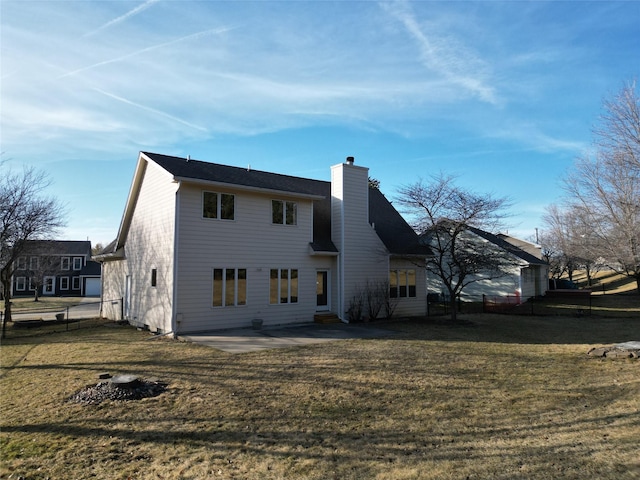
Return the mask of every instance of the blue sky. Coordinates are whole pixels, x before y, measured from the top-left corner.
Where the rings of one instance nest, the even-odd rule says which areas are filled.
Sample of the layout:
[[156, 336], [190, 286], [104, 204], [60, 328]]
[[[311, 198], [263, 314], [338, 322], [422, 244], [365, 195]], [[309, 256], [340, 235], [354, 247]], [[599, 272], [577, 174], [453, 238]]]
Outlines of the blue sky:
[[640, 2], [636, 1], [447, 1], [336, 1], [194, 1], [188, 0], [108, 1], [4, 0], [0, 3], [1, 41], [1, 170], [30, 165], [46, 170], [54, 181], [49, 191], [68, 206], [68, 226], [61, 237], [107, 243], [116, 236], [138, 154], [142, 150], [319, 179], [329, 180], [330, 166], [352, 156], [381, 182], [381, 190], [392, 200], [401, 187], [442, 172], [459, 176], [458, 183], [479, 192], [511, 197], [513, 204], [509, 233], [530, 239], [542, 225], [543, 208], [561, 197], [560, 179], [578, 155], [590, 149], [592, 128], [601, 112], [602, 100], [639, 75], [640, 56]]

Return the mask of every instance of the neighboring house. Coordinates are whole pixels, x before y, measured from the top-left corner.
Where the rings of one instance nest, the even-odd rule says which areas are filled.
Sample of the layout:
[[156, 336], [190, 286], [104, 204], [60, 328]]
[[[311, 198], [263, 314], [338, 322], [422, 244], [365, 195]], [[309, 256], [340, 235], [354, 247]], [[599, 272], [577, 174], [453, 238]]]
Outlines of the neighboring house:
[[[474, 282], [465, 287], [459, 296], [462, 301], [482, 301], [483, 295], [498, 297], [516, 297], [521, 301], [525, 301], [530, 298], [544, 295], [548, 287], [548, 276], [549, 268], [548, 263], [542, 260], [539, 247], [528, 242], [506, 235], [500, 234], [496, 235], [473, 227], [468, 227], [460, 239], [465, 242], [482, 242], [491, 250], [491, 254], [503, 254], [501, 263], [502, 275], [483, 279], [481, 275], [471, 276]], [[443, 286], [441, 280], [433, 275], [429, 275], [427, 281], [428, 294], [447, 295], [446, 290]]]
[[262, 319], [265, 325], [311, 322], [318, 313], [333, 313], [343, 321], [348, 321], [350, 309], [366, 285], [383, 285], [395, 304], [396, 315], [424, 315], [427, 309], [424, 270], [417, 266], [430, 251], [420, 244], [416, 234], [379, 190], [368, 186], [368, 169], [354, 164], [352, 157], [331, 168], [331, 181], [320, 181], [151, 153], [141, 151], [116, 240], [95, 258], [103, 263], [103, 299], [123, 299], [122, 306], [108, 302], [103, 313], [109, 318], [125, 317], [130, 323], [158, 332], [177, 334], [251, 325], [252, 319]]
[[38, 295], [47, 296], [100, 296], [101, 272], [100, 264], [91, 260], [91, 241], [42, 240], [27, 241], [25, 252], [17, 259], [12, 280], [12, 297], [29, 296], [34, 296], [37, 289]]

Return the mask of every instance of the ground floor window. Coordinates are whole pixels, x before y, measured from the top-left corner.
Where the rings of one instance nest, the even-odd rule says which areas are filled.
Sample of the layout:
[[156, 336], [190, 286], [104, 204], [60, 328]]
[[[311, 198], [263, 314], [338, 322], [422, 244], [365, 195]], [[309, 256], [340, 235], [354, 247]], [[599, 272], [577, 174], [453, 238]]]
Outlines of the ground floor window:
[[213, 307], [239, 306], [246, 305], [247, 301], [247, 273], [246, 269], [223, 268], [215, 268], [213, 271], [213, 280], [212, 303]]
[[80, 277], [73, 277], [72, 282], [72, 288], [75, 290], [79, 290], [80, 288]]
[[279, 304], [298, 303], [298, 269], [270, 269], [270, 304]]
[[19, 291], [25, 291], [26, 287], [26, 277], [17, 277], [16, 280], [16, 290]]
[[416, 269], [401, 269], [399, 270], [391, 270], [389, 275], [390, 295], [391, 298], [397, 298], [416, 297]]
[[69, 288], [69, 277], [61, 277], [60, 280], [60, 289], [63, 290], [68, 290]]

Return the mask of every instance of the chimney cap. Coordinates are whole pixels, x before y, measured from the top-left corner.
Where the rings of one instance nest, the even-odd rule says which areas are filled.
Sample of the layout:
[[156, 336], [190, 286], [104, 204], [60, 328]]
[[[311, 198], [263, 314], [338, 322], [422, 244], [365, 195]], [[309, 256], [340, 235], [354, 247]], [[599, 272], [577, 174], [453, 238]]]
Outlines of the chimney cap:
[[354, 160], [355, 160], [353, 156], [350, 156], [346, 157], [346, 163], [351, 165], [354, 164]]

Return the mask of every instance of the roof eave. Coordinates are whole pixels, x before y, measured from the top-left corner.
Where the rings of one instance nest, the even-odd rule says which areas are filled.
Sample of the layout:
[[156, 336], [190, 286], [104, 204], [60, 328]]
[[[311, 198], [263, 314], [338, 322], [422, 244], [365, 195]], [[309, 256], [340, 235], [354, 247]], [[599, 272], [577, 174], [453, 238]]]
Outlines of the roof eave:
[[326, 197], [322, 195], [299, 192], [294, 192], [283, 190], [273, 189], [258, 187], [248, 186], [235, 183], [220, 182], [187, 177], [174, 176], [174, 181], [181, 183], [189, 183], [212, 187], [219, 187], [223, 188], [270, 195], [277, 195], [292, 198], [314, 200], [324, 200]]

